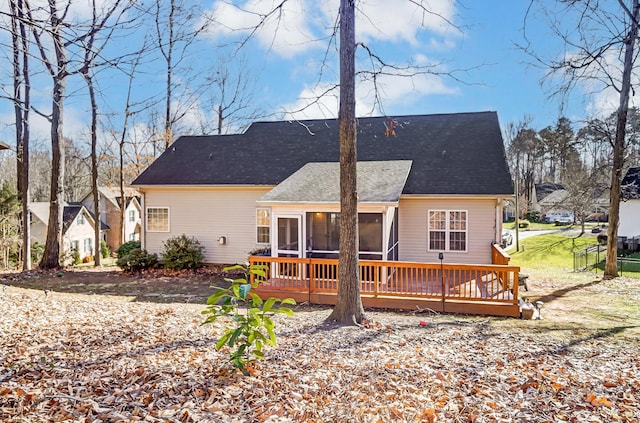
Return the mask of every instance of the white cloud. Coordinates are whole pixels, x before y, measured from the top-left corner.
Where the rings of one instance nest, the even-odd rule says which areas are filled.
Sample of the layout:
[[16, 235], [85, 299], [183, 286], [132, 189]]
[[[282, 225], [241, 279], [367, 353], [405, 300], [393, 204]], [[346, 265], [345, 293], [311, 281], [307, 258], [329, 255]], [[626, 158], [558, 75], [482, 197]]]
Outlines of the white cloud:
[[[281, 0], [250, 0], [234, 4], [218, 0], [206, 14], [217, 23], [209, 29], [208, 34], [215, 39], [236, 35], [247, 37], [264, 18], [263, 26], [253, 34], [258, 40], [262, 47], [285, 57], [292, 57], [299, 53], [326, 45], [326, 38], [332, 34], [337, 20], [339, 4], [338, 0], [288, 0], [279, 10], [275, 7], [281, 4]], [[459, 30], [449, 23], [454, 21], [456, 10], [454, 0], [441, 0], [434, 2], [421, 1], [425, 8], [406, 0], [369, 0], [357, 3], [356, 20], [356, 36], [358, 41], [368, 42], [372, 40], [395, 42], [407, 42], [414, 46], [420, 45], [419, 33], [426, 30], [445, 38], [459, 36]], [[430, 40], [430, 45], [440, 49], [452, 47], [451, 41], [435, 39]]]
[[306, 0], [289, 0], [279, 8], [275, 7], [282, 2], [274, 0], [269, 1], [261, 0], [249, 0], [236, 6], [224, 1], [217, 1], [206, 14], [216, 22], [208, 30], [207, 34], [214, 38], [219, 38], [231, 35], [249, 36], [256, 27], [262, 24], [253, 34], [263, 48], [273, 51], [282, 56], [291, 57], [298, 53], [320, 45], [309, 24], [308, 6]]
[[[413, 105], [416, 113], [420, 113], [419, 103], [425, 100], [426, 96], [441, 95], [459, 95], [459, 89], [448, 86], [440, 76], [426, 74], [413, 76], [391, 75], [381, 75], [377, 77], [375, 87], [372, 81], [361, 81], [357, 84], [356, 93], [356, 116], [388, 114], [399, 114], [393, 110], [404, 109]], [[324, 85], [304, 88], [295, 102], [282, 106], [286, 119], [312, 119], [333, 118], [337, 117], [339, 105], [339, 89], [325, 83]], [[376, 95], [379, 99], [380, 104], [377, 103]]]

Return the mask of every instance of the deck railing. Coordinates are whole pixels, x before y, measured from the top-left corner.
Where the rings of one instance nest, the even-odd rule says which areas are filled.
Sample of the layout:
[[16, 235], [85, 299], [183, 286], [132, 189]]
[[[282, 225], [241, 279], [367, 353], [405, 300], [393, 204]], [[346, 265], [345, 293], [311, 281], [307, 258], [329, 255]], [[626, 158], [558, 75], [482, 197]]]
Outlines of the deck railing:
[[[493, 264], [487, 265], [424, 263], [369, 260], [360, 260], [361, 296], [371, 298], [386, 298], [407, 299], [412, 304], [417, 300], [442, 301], [444, 310], [444, 303], [448, 301], [483, 302], [498, 305], [517, 306], [519, 267]], [[282, 295], [298, 294], [298, 299], [311, 302], [320, 295], [336, 295], [338, 288], [338, 259], [272, 257], [252, 256], [249, 262], [267, 266], [267, 283], [259, 287], [258, 291], [282, 292]], [[400, 302], [398, 308], [404, 308]]]
[[510, 261], [510, 256], [497, 244], [492, 244], [491, 247], [492, 264], [503, 265], [508, 265]]

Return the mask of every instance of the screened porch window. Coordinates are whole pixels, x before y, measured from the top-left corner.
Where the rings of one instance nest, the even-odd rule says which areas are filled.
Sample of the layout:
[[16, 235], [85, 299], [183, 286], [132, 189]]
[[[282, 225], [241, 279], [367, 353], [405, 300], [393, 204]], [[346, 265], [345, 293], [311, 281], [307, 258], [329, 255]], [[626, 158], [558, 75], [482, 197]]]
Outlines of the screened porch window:
[[[314, 257], [327, 257], [332, 258], [337, 257], [339, 251], [340, 213], [318, 212], [312, 213], [307, 213], [307, 250]], [[360, 252], [360, 257], [364, 259], [382, 259], [382, 241], [383, 237], [382, 228], [382, 213], [358, 213], [358, 224]]]
[[453, 210], [430, 210], [428, 213], [428, 251], [466, 251], [467, 241], [467, 211]]

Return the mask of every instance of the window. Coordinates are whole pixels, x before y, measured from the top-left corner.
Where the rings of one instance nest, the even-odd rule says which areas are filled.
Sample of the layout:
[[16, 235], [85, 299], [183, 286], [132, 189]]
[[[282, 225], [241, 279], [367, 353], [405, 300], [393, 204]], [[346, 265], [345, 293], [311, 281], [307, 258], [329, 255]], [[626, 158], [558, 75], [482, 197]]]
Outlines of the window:
[[71, 242], [71, 250], [77, 252], [79, 252], [79, 242], [78, 240], [74, 240], [72, 241]]
[[[340, 214], [328, 212], [314, 212], [312, 213], [307, 213], [306, 221], [307, 227], [307, 246], [308, 254], [311, 254], [315, 257], [332, 257], [337, 256], [340, 248], [339, 242], [340, 226]], [[382, 241], [383, 237], [382, 218], [382, 213], [358, 213], [359, 251], [361, 259], [382, 259]]]
[[439, 210], [430, 210], [428, 213], [428, 250], [433, 251], [466, 251], [467, 233], [467, 211]]
[[161, 207], [153, 208], [149, 207], [151, 208], [147, 208], [147, 230], [150, 232], [169, 232], [169, 208], [165, 207]]
[[136, 211], [134, 210], [130, 210], [128, 216], [128, 217], [129, 222], [135, 222], [136, 218]]
[[84, 239], [84, 252], [87, 253], [91, 254], [92, 252], [92, 240], [91, 238], [88, 238]]
[[271, 221], [270, 216], [270, 209], [264, 208], [258, 208], [257, 211], [256, 223], [257, 227], [257, 242], [266, 244], [270, 243], [270, 225]]
[[84, 213], [81, 212], [78, 216], [77, 219], [77, 224], [79, 225], [83, 225], [85, 222], [85, 218]]

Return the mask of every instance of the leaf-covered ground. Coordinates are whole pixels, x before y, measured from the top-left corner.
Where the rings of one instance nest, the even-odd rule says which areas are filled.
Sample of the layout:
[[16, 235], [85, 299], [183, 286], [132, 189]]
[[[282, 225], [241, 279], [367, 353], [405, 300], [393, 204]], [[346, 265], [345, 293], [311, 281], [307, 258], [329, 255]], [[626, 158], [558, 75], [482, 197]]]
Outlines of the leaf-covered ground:
[[[278, 318], [278, 346], [267, 351], [267, 357], [246, 376], [225, 368], [226, 352], [213, 349], [222, 326], [200, 326], [202, 305], [133, 302], [127, 297], [85, 295], [8, 287], [0, 292], [0, 422], [127, 422], [134, 421], [157, 422], [501, 422], [636, 422], [640, 421], [640, 353], [638, 295], [640, 281], [566, 282], [534, 280], [532, 296], [548, 293], [542, 321], [411, 313], [368, 312], [369, 322], [365, 328], [332, 328], [322, 325], [330, 310], [301, 306], [293, 318]], [[584, 300], [593, 310], [589, 319], [578, 313], [566, 316], [574, 298], [582, 298], [592, 294], [597, 301]], [[626, 302], [620, 306], [609, 302], [599, 308], [598, 301], [624, 296]]]

